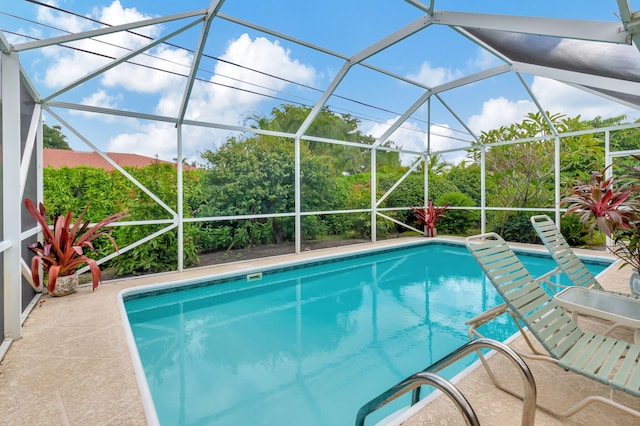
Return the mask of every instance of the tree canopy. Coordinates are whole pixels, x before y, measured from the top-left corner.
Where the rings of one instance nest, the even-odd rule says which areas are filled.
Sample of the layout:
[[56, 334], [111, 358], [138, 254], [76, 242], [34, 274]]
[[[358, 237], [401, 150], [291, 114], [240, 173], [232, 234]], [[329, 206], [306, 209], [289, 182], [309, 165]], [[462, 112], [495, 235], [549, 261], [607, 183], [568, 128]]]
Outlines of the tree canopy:
[[47, 124], [43, 124], [43, 148], [50, 148], [72, 150], [68, 143], [66, 139], [67, 137], [62, 133], [62, 129], [60, 125], [48, 126]]

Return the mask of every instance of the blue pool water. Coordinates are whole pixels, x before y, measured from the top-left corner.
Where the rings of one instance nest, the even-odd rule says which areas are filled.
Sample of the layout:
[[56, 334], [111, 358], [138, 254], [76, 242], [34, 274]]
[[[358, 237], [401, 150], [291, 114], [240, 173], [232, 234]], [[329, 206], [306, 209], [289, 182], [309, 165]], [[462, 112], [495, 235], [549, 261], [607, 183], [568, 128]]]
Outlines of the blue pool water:
[[[125, 295], [125, 308], [159, 420], [166, 425], [351, 425], [360, 406], [394, 384], [438, 360], [468, 340], [465, 321], [502, 302], [464, 246], [425, 244], [417, 246], [266, 273], [258, 280], [248, 281], [246, 276], [213, 285], [196, 285], [183, 290], [157, 291], [149, 296]], [[515, 328], [505, 316], [482, 330], [489, 337], [503, 340], [515, 332]], [[520, 256], [535, 277], [549, 271], [555, 265], [548, 257]], [[367, 419], [369, 425], [408, 403], [408, 396]], [[446, 373], [450, 377], [474, 361], [470, 358]], [[597, 275], [607, 264], [590, 264], [589, 268]]]

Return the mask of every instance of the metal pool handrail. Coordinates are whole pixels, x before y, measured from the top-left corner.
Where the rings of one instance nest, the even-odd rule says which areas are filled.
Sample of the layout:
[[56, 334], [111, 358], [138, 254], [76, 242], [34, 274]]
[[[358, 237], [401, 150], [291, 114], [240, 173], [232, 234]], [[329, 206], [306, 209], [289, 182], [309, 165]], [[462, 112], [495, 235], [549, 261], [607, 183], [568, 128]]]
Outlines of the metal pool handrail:
[[[536, 405], [536, 385], [532, 374], [529, 368], [519, 355], [505, 344], [488, 338], [480, 338], [466, 343], [443, 358], [421, 371], [409, 377], [385, 391], [361, 407], [356, 416], [356, 426], [364, 426], [364, 421], [368, 415], [408, 392], [413, 390], [411, 405], [416, 404], [420, 398], [420, 386], [427, 384], [436, 387], [452, 399], [469, 425], [479, 425], [476, 414], [462, 393], [451, 383], [435, 373], [474, 351], [482, 349], [492, 349], [505, 355], [518, 368], [524, 383], [524, 391], [522, 421], [522, 426], [529, 426], [534, 424]], [[484, 368], [489, 368], [488, 364], [483, 362]]]
[[356, 426], [364, 426], [364, 422], [367, 415], [406, 393], [423, 385], [430, 385], [437, 388], [452, 399], [464, 417], [467, 425], [474, 426], [479, 426], [480, 424], [475, 412], [463, 394], [448, 380], [434, 373], [428, 372], [420, 372], [409, 377], [396, 385], [381, 395], [381, 397], [391, 393], [391, 396], [378, 403], [377, 398], [364, 405], [358, 412], [356, 420]]

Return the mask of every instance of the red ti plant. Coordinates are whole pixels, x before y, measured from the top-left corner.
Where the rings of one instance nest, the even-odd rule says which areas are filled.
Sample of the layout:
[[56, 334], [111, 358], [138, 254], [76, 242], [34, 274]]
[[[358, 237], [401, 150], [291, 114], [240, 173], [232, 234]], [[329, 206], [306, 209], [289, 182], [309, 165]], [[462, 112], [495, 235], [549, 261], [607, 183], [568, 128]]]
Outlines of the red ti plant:
[[34, 286], [39, 287], [39, 267], [42, 263], [43, 270], [48, 272], [47, 288], [50, 294], [55, 289], [56, 281], [59, 276], [72, 275], [81, 266], [86, 263], [90, 268], [94, 290], [98, 286], [101, 276], [100, 269], [96, 261], [86, 256], [83, 251], [85, 247], [97, 255], [93, 242], [98, 237], [104, 236], [108, 238], [117, 252], [118, 249], [116, 243], [110, 235], [107, 226], [127, 216], [129, 212], [120, 212], [103, 219], [91, 227], [90, 221], [82, 221], [88, 207], [83, 210], [74, 221], [71, 209], [64, 216], [60, 215], [55, 218], [52, 230], [48, 226], [45, 207], [41, 202], [38, 209], [30, 199], [25, 199], [25, 205], [27, 210], [40, 226], [44, 236], [44, 246], [40, 241], [31, 244], [27, 247], [36, 254], [31, 262], [31, 270]]
[[435, 207], [430, 199], [429, 199], [426, 207], [411, 207], [418, 222], [424, 225], [425, 231], [425, 235], [428, 237], [433, 237], [436, 233], [436, 224], [445, 214], [446, 210], [449, 208], [449, 204], [442, 206]]
[[611, 237], [613, 231], [624, 229], [630, 229], [630, 224], [637, 218], [635, 210], [637, 202], [633, 197], [638, 190], [638, 186], [629, 181], [621, 184], [612, 178], [605, 179], [606, 167], [602, 172], [596, 171], [592, 172], [591, 177], [587, 184], [577, 181], [575, 186], [567, 190], [568, 196], [562, 199], [560, 203], [569, 205], [566, 214], [576, 213], [584, 225], [590, 224], [589, 229], [589, 236], [591, 236], [596, 225], [606, 236]]
[[[596, 225], [604, 233], [613, 240], [613, 244], [610, 248], [613, 254], [624, 261], [622, 266], [629, 264], [640, 273], [640, 167], [627, 167], [631, 174], [622, 176], [618, 182], [613, 179], [604, 179], [604, 172], [594, 172], [588, 184], [579, 183], [569, 191], [569, 196], [563, 199], [562, 203], [570, 203], [566, 213], [577, 213], [584, 225], [590, 224], [590, 235]], [[640, 156], [631, 156], [636, 160], [640, 160]]]

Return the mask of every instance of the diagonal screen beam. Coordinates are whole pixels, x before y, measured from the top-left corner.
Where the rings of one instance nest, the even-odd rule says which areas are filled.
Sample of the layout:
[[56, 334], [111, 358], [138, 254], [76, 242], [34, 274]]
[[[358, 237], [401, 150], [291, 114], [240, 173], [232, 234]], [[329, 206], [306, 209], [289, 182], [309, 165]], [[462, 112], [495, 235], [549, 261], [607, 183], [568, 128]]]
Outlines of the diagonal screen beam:
[[60, 44], [114, 33], [158, 24], [205, 14], [207, 10], [195, 10], [195, 11], [139, 21], [118, 25], [106, 27], [88, 31], [29, 42], [17, 44], [12, 46], [12, 50], [18, 52]]
[[198, 40], [198, 44], [194, 54], [194, 58], [188, 79], [186, 88], [182, 98], [181, 105], [178, 116], [178, 124], [182, 124], [185, 116], [188, 104], [195, 81], [196, 76], [210, 29], [213, 19], [216, 15], [224, 2], [224, 0], [212, 0], [212, 2], [206, 13], [205, 20], [200, 36]]

